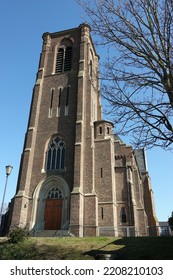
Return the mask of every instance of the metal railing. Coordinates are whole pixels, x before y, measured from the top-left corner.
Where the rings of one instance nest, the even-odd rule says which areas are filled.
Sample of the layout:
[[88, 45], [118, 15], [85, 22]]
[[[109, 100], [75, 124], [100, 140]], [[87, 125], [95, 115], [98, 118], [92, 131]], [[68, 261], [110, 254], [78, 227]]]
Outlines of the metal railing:
[[173, 236], [173, 232], [169, 226], [157, 226], [155, 227], [149, 227], [147, 228], [148, 234], [148, 236], [154, 236], [152, 235], [163, 236]]
[[115, 236], [119, 237], [117, 236], [126, 237], [135, 237], [140, 235], [139, 231], [135, 228], [137, 227], [131, 226], [123, 226], [118, 228], [116, 227], [99, 227], [98, 234], [100, 236]]
[[173, 236], [173, 232], [169, 226], [161, 226], [151, 227], [147, 227], [147, 229], [142, 231], [142, 230], [137, 229], [137, 227], [133, 226], [123, 226], [121, 227], [99, 227], [98, 231], [98, 235], [101, 236], [111, 236], [124, 237], [128, 237], [147, 236]]
[[35, 236], [36, 231], [42, 229], [44, 226], [45, 222], [43, 219], [43, 221], [33, 227], [33, 230], [32, 228], [30, 232], [33, 237]]

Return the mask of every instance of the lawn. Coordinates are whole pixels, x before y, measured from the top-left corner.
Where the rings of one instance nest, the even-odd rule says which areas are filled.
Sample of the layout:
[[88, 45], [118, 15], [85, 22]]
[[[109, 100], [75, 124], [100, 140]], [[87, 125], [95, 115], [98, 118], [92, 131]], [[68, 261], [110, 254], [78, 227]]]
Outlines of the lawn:
[[127, 260], [141, 260], [143, 259], [150, 260], [154, 259], [173, 260], [173, 237], [130, 237], [126, 238], [104, 237], [76, 238], [77, 237], [65, 238], [38, 238], [30, 237], [22, 242], [15, 244], [9, 243], [7, 239], [0, 239], [0, 259], [12, 259], [25, 260], [29, 259], [56, 260], [93, 260], [100, 254], [112, 254], [112, 259]]

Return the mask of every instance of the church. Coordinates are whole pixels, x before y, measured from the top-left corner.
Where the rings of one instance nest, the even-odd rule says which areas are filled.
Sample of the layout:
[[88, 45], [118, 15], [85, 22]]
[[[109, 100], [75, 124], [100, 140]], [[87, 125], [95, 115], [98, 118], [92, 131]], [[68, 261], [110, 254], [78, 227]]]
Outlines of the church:
[[90, 32], [90, 27], [86, 24], [82, 24], [78, 27], [53, 33], [43, 33], [43, 44], [33, 92], [29, 118], [21, 160], [16, 192], [11, 204], [9, 219], [9, 228], [24, 227], [34, 232], [38, 231], [45, 236], [55, 236], [60, 232], [80, 237], [89, 236], [139, 236], [154, 235], [157, 224], [154, 208], [153, 195], [147, 167], [145, 149], [134, 150], [132, 146], [126, 145], [118, 136], [114, 134], [112, 122], [102, 119], [102, 110], [100, 98], [99, 73], [99, 57], [94, 46]]

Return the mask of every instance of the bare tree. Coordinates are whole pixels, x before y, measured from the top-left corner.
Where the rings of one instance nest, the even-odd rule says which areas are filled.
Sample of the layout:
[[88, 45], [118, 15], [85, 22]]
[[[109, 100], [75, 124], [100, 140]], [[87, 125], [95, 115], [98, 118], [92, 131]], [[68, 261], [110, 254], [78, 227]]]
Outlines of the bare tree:
[[168, 219], [169, 226], [170, 226], [172, 231], [173, 231], [173, 211], [171, 215]]
[[173, 142], [173, 0], [94, 0], [90, 1], [84, 0], [76, 0], [83, 8], [87, 16], [87, 19], [93, 31], [99, 39], [98, 43], [107, 48], [107, 58], [101, 71], [100, 75], [102, 82], [102, 94], [110, 106], [106, 113], [110, 113], [116, 125], [117, 133], [131, 135], [132, 143], [136, 147], [146, 146], [148, 148], [155, 146], [159, 146], [165, 149], [170, 149]]

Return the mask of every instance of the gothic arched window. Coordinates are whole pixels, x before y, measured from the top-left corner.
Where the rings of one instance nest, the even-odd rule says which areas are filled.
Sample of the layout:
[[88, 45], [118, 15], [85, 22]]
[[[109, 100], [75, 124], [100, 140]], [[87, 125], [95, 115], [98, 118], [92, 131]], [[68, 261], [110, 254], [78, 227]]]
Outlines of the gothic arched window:
[[93, 69], [92, 60], [90, 60], [89, 67], [89, 74], [92, 79]]
[[62, 193], [57, 187], [53, 187], [49, 192], [47, 196], [48, 199], [62, 199], [63, 198], [63, 194]]
[[61, 138], [57, 136], [51, 140], [48, 147], [46, 161], [46, 170], [63, 170], [65, 167], [65, 141]]
[[70, 46], [65, 47], [67, 48], [60, 48], [57, 53], [56, 60], [56, 62], [55, 73], [59, 73], [69, 71], [71, 70], [72, 62], [72, 47]]
[[127, 221], [126, 210], [123, 206], [121, 209], [121, 223], [126, 223]]

